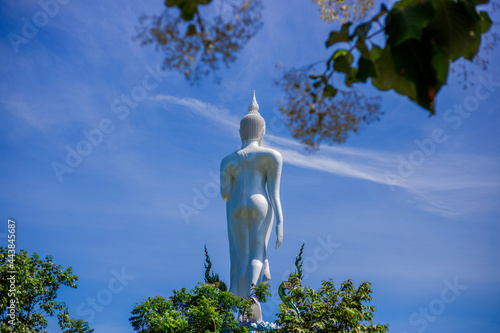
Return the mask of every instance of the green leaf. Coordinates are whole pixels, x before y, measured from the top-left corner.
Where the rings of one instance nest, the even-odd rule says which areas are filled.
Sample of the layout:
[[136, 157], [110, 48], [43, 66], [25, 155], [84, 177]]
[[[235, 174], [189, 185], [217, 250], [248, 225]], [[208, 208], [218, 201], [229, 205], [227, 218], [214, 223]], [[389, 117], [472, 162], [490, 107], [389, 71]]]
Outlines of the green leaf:
[[382, 50], [377, 46], [372, 47], [372, 55], [374, 59], [376, 59], [375, 63], [378, 75], [377, 78], [372, 78], [372, 82], [375, 87], [381, 90], [387, 90], [394, 89], [399, 93], [407, 96], [413, 99], [416, 97], [416, 87], [415, 83], [410, 81], [398, 73], [395, 66], [390, 46], [388, 45]]
[[[420, 41], [413, 39], [404, 42], [394, 48], [387, 44], [381, 55], [377, 58], [376, 65], [378, 77], [376, 79], [372, 78], [373, 85], [382, 90], [392, 89], [399, 93], [408, 97], [413, 101], [434, 114], [434, 107], [435, 97], [438, 91], [446, 79], [446, 56], [439, 56], [440, 50], [428, 40]], [[437, 70], [432, 66], [436, 66]], [[433, 57], [435, 62], [432, 62]]]
[[383, 51], [382, 48], [375, 44], [374, 44], [371, 50], [370, 51], [372, 59], [375, 61], [380, 57]]
[[346, 74], [345, 81], [346, 85], [350, 86], [351, 84], [355, 82], [355, 69], [352, 68], [351, 65], [353, 61], [353, 55], [348, 51], [343, 49], [339, 49], [334, 53], [333, 57], [334, 64], [333, 66], [334, 70]]
[[324, 89], [323, 93], [323, 97], [334, 97], [337, 93], [339, 91], [332, 86], [333, 85], [327, 84]]
[[355, 77], [358, 81], [362, 82], [366, 82], [367, 78], [370, 77], [374, 78], [377, 77], [377, 72], [375, 66], [375, 65], [371, 59], [368, 59], [364, 57], [360, 57], [358, 63], [358, 69]]
[[435, 7], [436, 13], [434, 20], [428, 25], [428, 32], [432, 39], [447, 56], [453, 61], [461, 57], [471, 60], [478, 51], [481, 37], [480, 35], [482, 23], [482, 19], [480, 15], [474, 15], [475, 9], [472, 4], [463, 2], [456, 2], [448, 0], [430, 0]]
[[194, 16], [194, 15], [197, 11], [197, 5], [193, 2], [188, 2], [188, 3], [182, 6], [181, 12], [181, 16], [183, 20], [188, 21], [192, 20]]
[[449, 63], [449, 58], [442, 52], [440, 50], [436, 50], [436, 51], [433, 56], [432, 55], [431, 62], [432, 66], [436, 73], [436, 78], [438, 82], [442, 85], [445, 85], [447, 80], [448, 71], [450, 62]]
[[393, 10], [403, 10], [404, 8], [418, 5], [423, 2], [420, 0], [400, 0], [395, 3], [392, 9]]
[[481, 25], [480, 32], [483, 33], [487, 32], [490, 28], [492, 24], [492, 22], [490, 18], [488, 13], [484, 11], [482, 11], [480, 12], [481, 20]]
[[409, 39], [415, 39], [420, 40], [422, 35], [422, 31], [433, 18], [435, 13], [433, 5], [428, 2], [423, 2], [425, 3], [405, 7], [401, 9], [392, 9], [386, 19], [386, 32], [388, 36], [388, 43], [393, 47], [394, 47]]
[[332, 60], [335, 60], [340, 57], [344, 56], [348, 56], [346, 55], [350, 54], [348, 50], [343, 49], [339, 49], [335, 51], [332, 58], [334, 59]]
[[342, 49], [340, 49], [335, 52], [333, 56], [334, 64], [333, 69], [339, 72], [341, 72], [350, 75], [351, 73], [351, 68], [350, 66], [353, 61], [353, 57], [351, 53], [346, 50]]
[[326, 42], [326, 46], [327, 48], [338, 42], [348, 42], [349, 40], [349, 28], [352, 23], [348, 22], [343, 24], [340, 31], [334, 31], [330, 32], [330, 34], [329, 38]]
[[353, 59], [353, 57], [351, 53], [347, 50], [343, 49], [338, 49], [333, 55], [333, 59], [335, 63], [334, 67], [337, 71], [343, 71], [336, 68], [335, 67], [335, 65], [340, 66], [342, 66], [344, 61], [348, 66], [352, 63]]

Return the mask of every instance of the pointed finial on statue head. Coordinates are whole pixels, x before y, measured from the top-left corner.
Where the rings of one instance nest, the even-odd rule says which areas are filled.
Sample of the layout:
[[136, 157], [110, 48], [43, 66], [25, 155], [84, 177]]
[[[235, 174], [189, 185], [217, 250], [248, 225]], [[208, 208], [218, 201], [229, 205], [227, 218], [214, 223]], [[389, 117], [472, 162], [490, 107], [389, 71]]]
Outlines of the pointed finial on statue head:
[[253, 140], [262, 140], [265, 133], [265, 121], [262, 117], [258, 111], [259, 110], [259, 106], [256, 99], [254, 90], [253, 98], [248, 108], [249, 112], [244, 116], [240, 122], [240, 136], [242, 140], [242, 143]]
[[248, 108], [249, 112], [258, 112], [259, 108], [259, 106], [256, 100], [255, 93], [255, 89], [253, 92], [253, 98], [251, 102], [251, 103]]

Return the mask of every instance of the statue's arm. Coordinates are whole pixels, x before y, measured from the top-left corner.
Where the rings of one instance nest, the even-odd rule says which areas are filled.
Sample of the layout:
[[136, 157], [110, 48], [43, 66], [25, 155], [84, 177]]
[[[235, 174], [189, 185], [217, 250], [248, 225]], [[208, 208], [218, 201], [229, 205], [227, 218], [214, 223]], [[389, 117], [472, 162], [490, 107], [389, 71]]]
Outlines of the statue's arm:
[[283, 237], [283, 218], [280, 197], [280, 183], [282, 167], [282, 157], [280, 153], [275, 150], [269, 157], [269, 161], [267, 169], [267, 185], [269, 197], [276, 217], [276, 233], [277, 239], [276, 244], [276, 248], [280, 247]]
[[232, 195], [231, 191], [232, 187], [232, 176], [229, 171], [228, 168], [228, 164], [226, 159], [225, 159], [221, 162], [220, 175], [220, 183], [221, 195], [224, 201], [229, 201]]

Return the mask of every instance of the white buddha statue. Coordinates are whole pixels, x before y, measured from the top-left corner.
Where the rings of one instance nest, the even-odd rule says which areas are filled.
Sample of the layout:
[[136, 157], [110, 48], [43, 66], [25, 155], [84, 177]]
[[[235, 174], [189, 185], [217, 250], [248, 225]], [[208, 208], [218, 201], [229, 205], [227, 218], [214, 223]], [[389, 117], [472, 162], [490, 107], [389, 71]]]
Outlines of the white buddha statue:
[[[221, 163], [221, 190], [222, 198], [226, 201], [229, 244], [231, 265], [230, 278], [230, 291], [236, 296], [249, 297], [251, 293], [251, 284], [258, 285], [271, 279], [269, 264], [267, 258], [267, 247], [272, 229], [274, 213], [276, 217], [276, 249], [280, 247], [283, 237], [283, 219], [279, 193], [282, 164], [282, 156], [278, 151], [268, 148], [262, 147], [262, 140], [265, 133], [265, 122], [258, 111], [259, 107], [255, 98], [255, 91], [248, 113], [240, 122], [240, 135], [242, 143], [242, 148], [225, 157]], [[262, 322], [260, 303], [256, 302], [252, 307], [252, 317], [248, 319], [253, 322]]]

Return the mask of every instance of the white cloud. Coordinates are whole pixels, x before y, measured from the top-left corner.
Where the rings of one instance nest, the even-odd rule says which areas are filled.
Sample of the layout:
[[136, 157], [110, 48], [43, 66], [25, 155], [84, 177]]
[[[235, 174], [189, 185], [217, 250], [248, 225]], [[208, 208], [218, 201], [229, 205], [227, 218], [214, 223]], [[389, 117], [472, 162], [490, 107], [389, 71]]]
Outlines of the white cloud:
[[213, 121], [218, 124], [231, 127], [229, 128], [238, 129], [239, 127], [239, 121], [236, 116], [232, 115], [230, 111], [226, 109], [216, 107], [212, 105], [193, 98], [178, 98], [173, 96], [165, 95], [157, 95], [151, 98], [156, 101], [160, 101], [168, 103], [174, 103], [185, 107], [189, 111]]
[[[492, 158], [481, 156], [474, 156], [451, 154], [443, 154], [427, 156], [422, 164], [414, 167], [410, 174], [404, 174], [398, 171], [401, 163], [400, 157], [409, 155], [405, 154], [373, 150], [354, 148], [346, 146], [322, 147], [320, 151], [313, 154], [306, 152], [301, 144], [294, 140], [274, 135], [266, 135], [265, 144], [280, 151], [285, 162], [303, 168], [318, 170], [342, 177], [347, 177], [366, 180], [389, 186], [394, 190], [403, 189], [412, 195], [416, 205], [423, 210], [446, 216], [454, 216], [494, 207], [493, 201], [489, 205], [491, 195], [497, 192], [500, 185], [500, 176], [498, 172], [498, 163]], [[153, 100], [182, 105], [187, 110], [223, 126], [236, 136], [239, 125], [239, 119], [228, 110], [217, 107], [193, 98], [181, 98], [165, 95], [156, 95]]]

